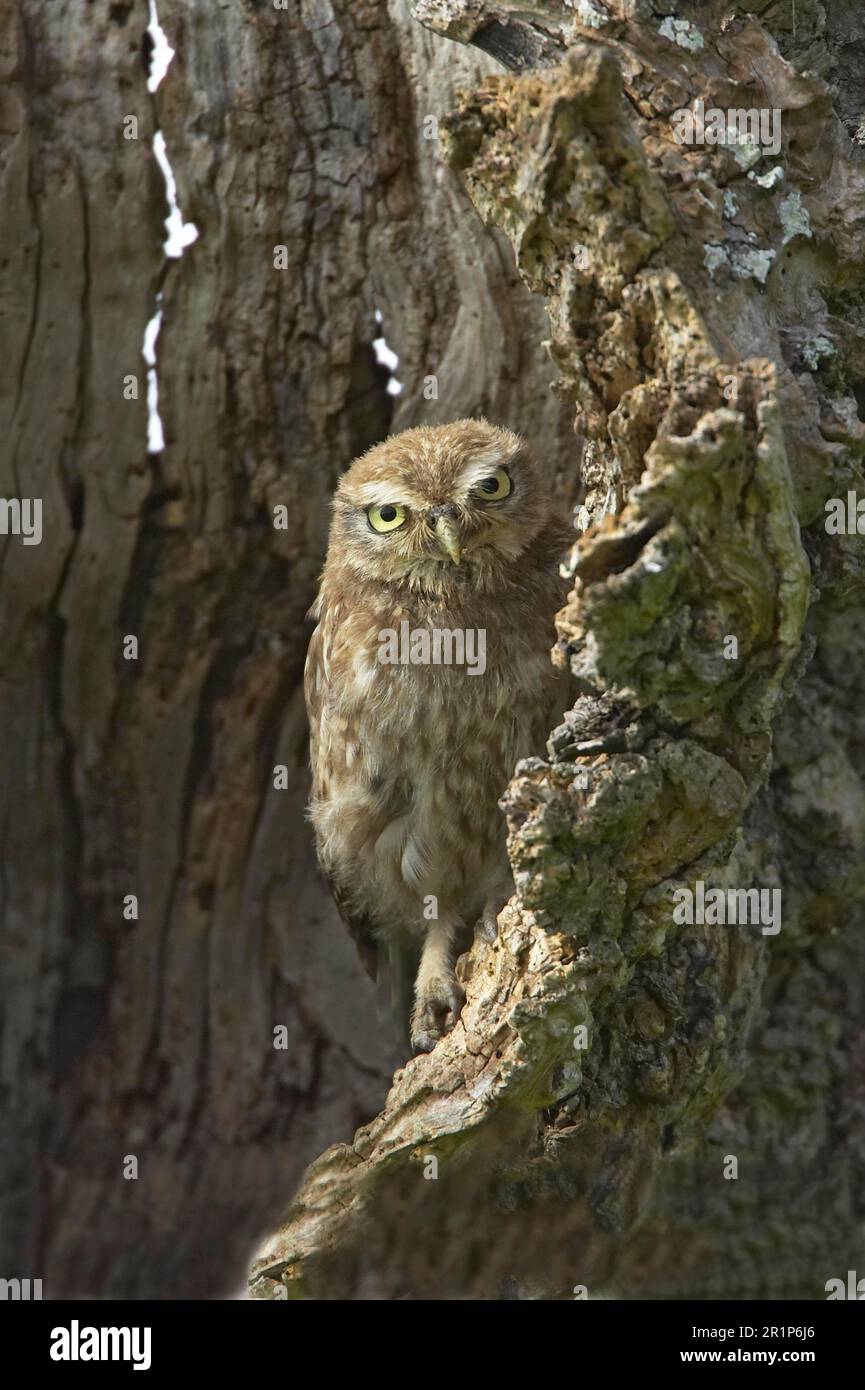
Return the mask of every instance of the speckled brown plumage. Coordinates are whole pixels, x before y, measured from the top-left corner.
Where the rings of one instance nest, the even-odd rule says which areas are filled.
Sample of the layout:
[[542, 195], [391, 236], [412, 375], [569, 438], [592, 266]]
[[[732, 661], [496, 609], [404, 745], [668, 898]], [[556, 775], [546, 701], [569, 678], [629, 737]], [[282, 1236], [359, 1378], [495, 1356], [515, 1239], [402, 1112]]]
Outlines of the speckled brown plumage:
[[[559, 681], [548, 656], [555, 637], [553, 619], [564, 593], [557, 566], [568, 532], [555, 517], [548, 481], [518, 436], [482, 421], [466, 420], [435, 428], [421, 427], [392, 437], [354, 462], [339, 484], [305, 676], [313, 774], [311, 811], [320, 861], [367, 964], [383, 946], [415, 941], [422, 949], [412, 1020], [412, 1045], [427, 1051], [457, 1018], [462, 996], [453, 971], [453, 946], [461, 928], [483, 918], [489, 928], [512, 887], [499, 800], [519, 758], [540, 752], [557, 711]], [[410, 629], [485, 632], [485, 671], [471, 675], [469, 664], [382, 664], [382, 632], [398, 632], [405, 621]], [[372, 519], [397, 528], [377, 534], [368, 511], [376, 505], [384, 511]], [[488, 492], [495, 479], [508, 496], [490, 499]]]

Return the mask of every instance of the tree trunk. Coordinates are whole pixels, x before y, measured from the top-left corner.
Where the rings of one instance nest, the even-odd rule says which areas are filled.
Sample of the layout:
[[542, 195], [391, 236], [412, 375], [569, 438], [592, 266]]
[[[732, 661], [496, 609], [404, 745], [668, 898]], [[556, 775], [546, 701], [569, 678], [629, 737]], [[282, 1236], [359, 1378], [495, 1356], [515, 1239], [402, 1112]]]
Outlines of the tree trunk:
[[[862, 1263], [863, 743], [857, 683], [865, 673], [861, 541], [826, 533], [823, 502], [862, 485], [862, 87], [865, 23], [855, 3], [762, 4], [749, 20], [728, 4], [650, 6], [642, 0], [416, 0], [298, 0], [293, 5], [156, 0], [175, 60], [152, 95], [146, 0], [0, 0], [2, 200], [8, 223], [0, 265], [0, 496], [43, 500], [42, 543], [2, 536], [2, 907], [4, 936], [2, 1273], [43, 1279], [45, 1296], [202, 1297], [238, 1291], [253, 1245], [295, 1204], [255, 1265], [255, 1296], [555, 1298], [578, 1286], [619, 1297], [823, 1297], [824, 1281]], [[492, 943], [462, 961], [468, 1005], [452, 1035], [390, 1079], [395, 1051], [317, 873], [306, 823], [306, 734], [299, 684], [332, 487], [352, 456], [393, 430], [480, 413], [521, 431], [555, 460], [563, 494], [580, 504], [572, 597], [559, 619], [559, 659], [572, 667], [581, 697], [543, 758], [522, 765], [505, 797], [518, 890]], [[670, 115], [700, 95], [708, 107], [780, 110], [779, 155], [676, 144]], [[782, 889], [782, 930], [673, 922], [674, 893], [706, 886]], [[183, 215], [200, 233], [179, 259], [164, 257], [166, 191], [152, 145], [163, 131]], [[143, 333], [159, 306], [158, 395], [166, 447], [149, 451]], [[382, 333], [399, 355], [397, 396], [371, 345]]]
[[[342, 468], [393, 427], [476, 412], [521, 423], [565, 454], [570, 417], [547, 389], [543, 305], [519, 284], [503, 237], [483, 229], [456, 177], [442, 168], [417, 119], [415, 103], [452, 103], [454, 82], [477, 83], [492, 61], [458, 55], [381, 0], [305, 1], [298, 7], [159, 0], [160, 20], [177, 54], [155, 95], [146, 88], [152, 50], [146, 0], [0, 0], [4, 82], [0, 177], [7, 225], [0, 269], [2, 497], [42, 500], [42, 544], [3, 535], [2, 692], [3, 1159], [2, 1273], [43, 1279], [44, 1296], [184, 1297], [226, 1294], [241, 1287], [253, 1246], [275, 1222], [310, 1158], [376, 1112], [384, 1099], [396, 1052], [375, 1018], [372, 993], [316, 872], [304, 811], [307, 789], [305, 720], [299, 686], [308, 631], [304, 621], [326, 545], [329, 495]], [[166, 186], [153, 155], [156, 129], [164, 133], [183, 215], [200, 233], [180, 259], [165, 259]], [[156, 351], [164, 450], [148, 452], [147, 380], [141, 341], [158, 306], [163, 314]], [[376, 308], [401, 355], [399, 399], [373, 353]], [[424, 376], [438, 375], [439, 400], [424, 399]]]

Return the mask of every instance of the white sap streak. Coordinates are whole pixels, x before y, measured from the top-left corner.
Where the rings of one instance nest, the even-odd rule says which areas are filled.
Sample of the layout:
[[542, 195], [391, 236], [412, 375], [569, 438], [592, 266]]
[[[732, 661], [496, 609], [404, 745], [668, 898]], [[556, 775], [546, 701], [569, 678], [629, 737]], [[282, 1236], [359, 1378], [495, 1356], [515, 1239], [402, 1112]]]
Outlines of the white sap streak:
[[[156, 369], [156, 343], [162, 322], [162, 311], [161, 306], [145, 328], [143, 347], [143, 356], [148, 366], [147, 379], [147, 395], [148, 417], [147, 448], [148, 453], [158, 453], [164, 450], [165, 444], [163, 427], [158, 409], [158, 381]], [[162, 297], [160, 293], [157, 297], [157, 304], [161, 303]]]
[[[374, 340], [372, 345], [374, 350], [377, 362], [387, 367], [391, 374], [387, 387], [388, 393], [395, 396], [400, 394], [403, 388], [401, 384], [394, 375], [400, 359], [391, 349], [382, 335]], [[382, 323], [382, 315], [380, 310], [375, 310], [375, 321], [380, 327]]]
[[[153, 148], [154, 154], [165, 181], [169, 213], [165, 220], [166, 238], [163, 249], [167, 258], [176, 259], [181, 257], [185, 249], [197, 239], [199, 233], [195, 224], [184, 222], [177, 198], [176, 181], [168, 159], [165, 139], [160, 129], [154, 133]], [[147, 397], [148, 415], [147, 446], [149, 454], [163, 452], [165, 445], [163, 428], [158, 409], [158, 380], [156, 362], [156, 344], [162, 321], [161, 295], [157, 294], [157, 310], [145, 329], [142, 352], [148, 367], [147, 378]], [[149, 0], [149, 22], [147, 30], [153, 45], [147, 86], [149, 92], [155, 93], [163, 80], [175, 55], [160, 24], [155, 0]]]
[[156, 91], [162, 81], [175, 54], [168, 42], [167, 37], [159, 22], [155, 0], [148, 0], [150, 20], [147, 31], [152, 39], [153, 45], [148, 83], [148, 90], [152, 93]]
[[153, 144], [154, 154], [165, 179], [167, 200], [169, 205], [169, 216], [165, 219], [166, 239], [164, 245], [165, 255], [170, 258], [180, 258], [185, 248], [196, 240], [199, 234], [196, 225], [184, 222], [177, 200], [176, 182], [167, 157], [165, 140], [161, 130], [156, 130]]

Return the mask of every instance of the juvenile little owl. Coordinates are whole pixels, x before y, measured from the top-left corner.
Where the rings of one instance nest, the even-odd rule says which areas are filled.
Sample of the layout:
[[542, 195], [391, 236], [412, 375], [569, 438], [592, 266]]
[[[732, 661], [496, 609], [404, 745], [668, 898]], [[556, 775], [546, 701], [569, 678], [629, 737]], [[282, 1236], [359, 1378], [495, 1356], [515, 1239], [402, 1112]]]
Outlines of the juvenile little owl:
[[549, 659], [555, 636], [553, 617], [565, 594], [557, 565], [569, 534], [554, 512], [549, 482], [516, 434], [478, 419], [410, 429], [367, 451], [343, 475], [334, 499], [330, 536], [305, 671], [313, 777], [311, 812], [320, 863], [370, 974], [396, 976], [407, 960], [418, 961], [410, 1038], [414, 1051], [429, 1051], [458, 1018], [464, 996], [454, 973], [454, 949], [463, 929], [481, 921], [489, 935], [513, 887], [499, 802], [520, 758], [541, 752], [560, 705], [560, 679]]

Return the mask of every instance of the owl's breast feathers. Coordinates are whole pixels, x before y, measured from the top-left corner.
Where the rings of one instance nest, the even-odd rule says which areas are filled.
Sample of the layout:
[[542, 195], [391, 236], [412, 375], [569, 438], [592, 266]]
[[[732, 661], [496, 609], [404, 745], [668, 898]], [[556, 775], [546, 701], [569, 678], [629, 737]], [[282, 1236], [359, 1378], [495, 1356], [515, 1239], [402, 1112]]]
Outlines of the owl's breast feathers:
[[[359, 582], [354, 593], [333, 593], [325, 583], [317, 605], [318, 624], [310, 641], [304, 685], [310, 724], [313, 781], [311, 810], [320, 861], [368, 971], [375, 973], [376, 927], [418, 918], [425, 893], [450, 898], [459, 912], [507, 873], [504, 827], [498, 803], [519, 758], [541, 751], [552, 721], [559, 679], [549, 659], [555, 635], [552, 619], [563, 588], [557, 574], [528, 570], [504, 594], [437, 597], [399, 593]], [[435, 664], [406, 660], [405, 642], [382, 661], [383, 634], [398, 634], [406, 624], [409, 630], [484, 632], [484, 668], [473, 674], [468, 664]]]
[[305, 672], [305, 694], [310, 723], [313, 796], [323, 795], [333, 780], [391, 780], [396, 765], [413, 766], [412, 745], [425, 745], [431, 758], [450, 764], [460, 752], [472, 756], [464, 741], [474, 734], [486, 743], [494, 726], [503, 757], [511, 756], [508, 723], [518, 722], [524, 734], [540, 726], [541, 748], [547, 733], [544, 693], [552, 695], [558, 680], [549, 657], [555, 638], [553, 615], [563, 594], [558, 574], [528, 570], [507, 592], [495, 595], [468, 593], [442, 597], [403, 592], [396, 596], [380, 587], [360, 584], [352, 596], [331, 595], [325, 586], [313, 611], [319, 620], [310, 641]]

